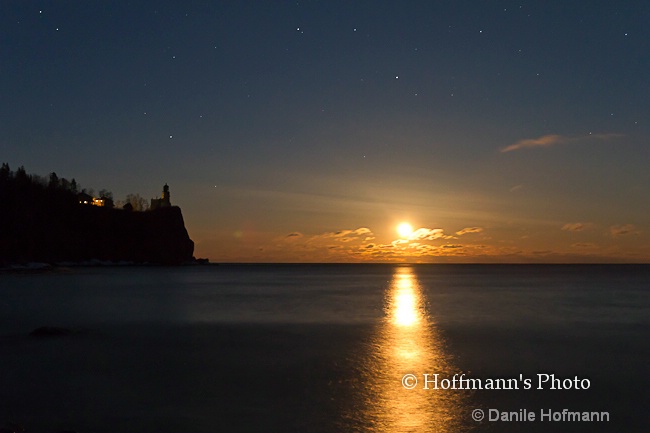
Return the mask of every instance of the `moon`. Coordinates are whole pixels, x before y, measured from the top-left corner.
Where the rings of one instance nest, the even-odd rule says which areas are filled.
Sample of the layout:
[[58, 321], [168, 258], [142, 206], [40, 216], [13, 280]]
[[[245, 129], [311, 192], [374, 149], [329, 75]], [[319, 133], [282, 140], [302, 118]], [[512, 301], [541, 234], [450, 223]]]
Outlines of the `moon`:
[[400, 237], [405, 238], [409, 237], [413, 232], [413, 228], [410, 224], [406, 222], [401, 222], [397, 227], [397, 233], [398, 233]]

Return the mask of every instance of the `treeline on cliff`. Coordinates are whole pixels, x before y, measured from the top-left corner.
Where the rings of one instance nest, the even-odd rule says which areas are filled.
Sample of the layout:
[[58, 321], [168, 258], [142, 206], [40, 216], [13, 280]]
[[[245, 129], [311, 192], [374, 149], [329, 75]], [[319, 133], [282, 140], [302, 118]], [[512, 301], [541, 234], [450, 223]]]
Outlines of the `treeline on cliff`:
[[186, 230], [180, 208], [174, 206], [145, 212], [138, 212], [80, 204], [76, 182], [58, 178], [54, 173], [47, 179], [37, 175], [29, 175], [22, 166], [13, 173], [5, 162], [0, 169], [0, 264], [35, 262], [57, 263], [66, 262], [81, 262], [92, 260], [163, 264], [180, 264], [192, 260], [194, 245]]

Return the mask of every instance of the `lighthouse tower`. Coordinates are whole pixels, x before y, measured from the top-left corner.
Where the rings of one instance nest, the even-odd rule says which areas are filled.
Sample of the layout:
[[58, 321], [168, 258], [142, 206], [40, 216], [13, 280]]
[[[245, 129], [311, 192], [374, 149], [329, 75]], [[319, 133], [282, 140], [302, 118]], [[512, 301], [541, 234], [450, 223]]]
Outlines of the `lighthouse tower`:
[[163, 207], [167, 207], [171, 206], [170, 197], [169, 187], [166, 183], [163, 188], [162, 198], [161, 201], [160, 206]]
[[162, 197], [160, 198], [151, 199], [150, 210], [155, 210], [160, 208], [169, 207], [171, 206], [170, 197], [169, 187], [166, 183], [163, 188]]

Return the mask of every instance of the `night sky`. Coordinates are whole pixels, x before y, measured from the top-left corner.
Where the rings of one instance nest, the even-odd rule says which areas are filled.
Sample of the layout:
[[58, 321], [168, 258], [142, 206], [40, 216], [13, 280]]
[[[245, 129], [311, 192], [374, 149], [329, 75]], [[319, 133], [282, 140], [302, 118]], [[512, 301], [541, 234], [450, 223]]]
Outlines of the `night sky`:
[[[196, 255], [218, 262], [340, 262], [373, 261], [446, 262], [650, 262], [650, 150], [650, 2], [644, 0], [600, 1], [135, 1], [4, 1], [0, 5], [0, 161], [44, 176], [53, 171], [87, 188], [111, 190], [118, 201], [133, 192], [148, 199], [159, 196], [165, 182], [170, 186], [172, 203], [181, 206]], [[413, 227], [399, 234], [395, 228], [404, 221]]]

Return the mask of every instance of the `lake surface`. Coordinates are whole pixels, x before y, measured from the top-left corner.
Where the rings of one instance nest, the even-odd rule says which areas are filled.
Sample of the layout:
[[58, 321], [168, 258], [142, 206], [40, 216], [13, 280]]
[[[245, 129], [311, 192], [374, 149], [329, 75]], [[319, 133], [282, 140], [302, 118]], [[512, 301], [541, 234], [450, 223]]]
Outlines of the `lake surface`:
[[[75, 268], [51, 274], [0, 274], [0, 427], [18, 425], [27, 431], [126, 432], [344, 432], [480, 432], [484, 431], [643, 432], [650, 430], [647, 409], [650, 405], [650, 265], [222, 265], [216, 266], [168, 268]], [[28, 335], [41, 325], [72, 329], [71, 335], [38, 339]], [[608, 414], [609, 421], [574, 421], [561, 412]], [[484, 389], [450, 389], [454, 377], [479, 380]], [[475, 422], [476, 409], [483, 411], [484, 420]], [[522, 411], [534, 414], [535, 420], [513, 419], [527, 416]], [[455, 388], [469, 388], [467, 382], [457, 382]], [[499, 389], [485, 389], [488, 383], [497, 384]]]

